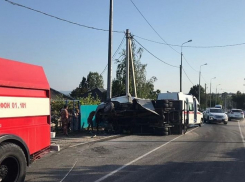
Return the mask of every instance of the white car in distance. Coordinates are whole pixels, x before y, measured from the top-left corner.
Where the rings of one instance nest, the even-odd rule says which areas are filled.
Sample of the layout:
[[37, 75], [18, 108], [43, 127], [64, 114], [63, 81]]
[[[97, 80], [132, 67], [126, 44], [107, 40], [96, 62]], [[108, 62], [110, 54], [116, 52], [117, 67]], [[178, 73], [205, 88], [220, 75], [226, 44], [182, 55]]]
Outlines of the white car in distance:
[[219, 108], [207, 108], [207, 110], [206, 110], [204, 119], [206, 123], [222, 123], [227, 124], [228, 122], [228, 118], [227, 114], [225, 114], [223, 110]]
[[228, 120], [231, 121], [233, 119], [240, 119], [238, 120], [244, 119], [244, 114], [243, 110], [239, 109], [232, 109], [230, 110], [232, 111], [228, 112]]

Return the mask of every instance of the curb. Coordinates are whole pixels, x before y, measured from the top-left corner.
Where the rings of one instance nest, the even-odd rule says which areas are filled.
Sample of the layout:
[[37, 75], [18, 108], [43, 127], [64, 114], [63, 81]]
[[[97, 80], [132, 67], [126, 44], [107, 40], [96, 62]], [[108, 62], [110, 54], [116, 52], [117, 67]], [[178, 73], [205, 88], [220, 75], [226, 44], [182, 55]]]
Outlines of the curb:
[[[106, 141], [112, 139], [118, 138], [126, 136], [127, 135], [122, 135], [118, 134], [120, 135], [113, 135], [105, 137], [99, 139], [86, 142], [82, 142], [78, 144], [66, 146], [67, 147], [63, 147], [61, 148], [60, 146], [60, 150], [58, 152], [60, 152], [66, 149], [71, 148], [72, 148], [83, 145], [91, 144], [93, 143]], [[56, 152], [58, 151], [53, 150], [51, 150]], [[60, 144], [56, 144], [54, 145], [58, 145]]]
[[106, 141], [110, 139], [115, 139], [116, 138], [123, 137], [126, 135], [122, 135], [118, 134], [120, 135], [114, 135], [105, 137], [95, 140], [91, 141], [78, 144], [69, 146], [68, 148], [71, 148], [79, 146], [93, 143]]

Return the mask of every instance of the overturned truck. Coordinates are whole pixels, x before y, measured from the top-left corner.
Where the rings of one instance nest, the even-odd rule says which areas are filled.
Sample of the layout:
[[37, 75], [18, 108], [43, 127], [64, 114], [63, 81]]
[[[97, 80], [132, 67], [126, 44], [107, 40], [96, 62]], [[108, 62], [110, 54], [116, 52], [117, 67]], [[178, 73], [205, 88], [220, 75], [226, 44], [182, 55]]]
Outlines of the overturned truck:
[[[128, 30], [126, 32], [126, 57], [125, 78], [125, 96], [111, 98], [111, 93], [110, 84], [108, 84], [107, 97], [109, 101], [105, 103], [101, 103], [96, 110], [95, 116], [97, 124], [100, 123], [106, 124], [106, 130], [121, 133], [150, 133], [163, 135], [174, 134], [181, 134], [186, 131], [190, 124], [198, 124], [200, 127], [202, 123], [202, 113], [198, 111], [198, 107], [199, 103], [195, 97], [191, 95], [186, 95], [181, 92], [167, 93], [160, 93], [156, 100], [143, 99], [137, 98], [136, 82], [134, 72], [134, 61], [131, 41], [132, 37]], [[131, 96], [129, 92], [130, 82], [131, 84], [134, 97]], [[108, 83], [111, 82], [110, 74], [108, 74]], [[108, 70], [110, 71], [110, 66]]]
[[[163, 95], [156, 100], [134, 98], [129, 95], [120, 97], [113, 98], [109, 101], [101, 104], [97, 107], [95, 117], [97, 122], [104, 122], [106, 130], [118, 133], [150, 133], [158, 135], [181, 134], [186, 132], [189, 125], [194, 124], [201, 126], [202, 122], [202, 114], [198, 110], [198, 102], [194, 97], [190, 95], [186, 95], [180, 92], [181, 93], [175, 93], [167, 94], [167, 99], [162, 99]], [[195, 100], [195, 103], [191, 102]]]

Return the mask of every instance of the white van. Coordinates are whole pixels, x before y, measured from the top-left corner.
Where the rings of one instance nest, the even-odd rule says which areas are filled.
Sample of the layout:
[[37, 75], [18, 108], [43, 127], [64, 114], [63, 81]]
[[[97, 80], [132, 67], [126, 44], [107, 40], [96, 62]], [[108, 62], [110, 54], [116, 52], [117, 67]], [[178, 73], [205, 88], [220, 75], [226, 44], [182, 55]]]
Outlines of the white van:
[[215, 105], [215, 108], [219, 108], [222, 109], [222, 105]]
[[[167, 99], [172, 100], [182, 100], [183, 102], [183, 107], [182, 105], [183, 111], [183, 116], [182, 118], [186, 118], [187, 120], [188, 125], [195, 124], [199, 125], [200, 127], [203, 122], [203, 115], [199, 110], [199, 103], [197, 99], [192, 95], [187, 95], [181, 92], [169, 92], [167, 93], [159, 93], [158, 96], [157, 100]], [[185, 124], [184, 119], [183, 119], [182, 123]], [[187, 116], [184, 117], [184, 114], [185, 115]]]

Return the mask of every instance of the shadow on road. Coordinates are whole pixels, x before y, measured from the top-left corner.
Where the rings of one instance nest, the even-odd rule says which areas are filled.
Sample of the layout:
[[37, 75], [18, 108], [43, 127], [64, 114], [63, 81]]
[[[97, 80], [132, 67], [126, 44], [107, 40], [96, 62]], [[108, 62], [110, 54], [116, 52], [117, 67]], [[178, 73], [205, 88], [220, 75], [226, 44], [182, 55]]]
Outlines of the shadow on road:
[[[133, 164], [128, 166], [104, 180], [107, 181], [133, 181], [137, 182], [146, 181], [153, 182], [151, 181], [178, 182], [178, 181], [185, 182], [245, 182], [245, 148], [240, 148], [230, 152], [224, 153], [223, 157], [219, 157], [214, 160], [200, 158], [199, 161], [194, 161], [195, 156], [193, 156], [193, 161], [173, 162], [168, 162], [160, 164], [154, 165], [139, 165]], [[41, 170], [37, 172], [29, 172], [27, 176], [32, 176], [25, 179], [29, 182], [34, 181], [61, 181], [68, 172], [71, 171], [64, 181], [70, 181], [74, 182], [81, 181], [94, 181], [121, 167], [121, 165], [111, 165], [89, 166], [82, 166], [80, 163], [80, 166], [76, 166], [71, 170], [71, 166], [63, 167], [59, 169], [45, 169], [45, 171]], [[93, 163], [91, 159], [91, 165]]]

